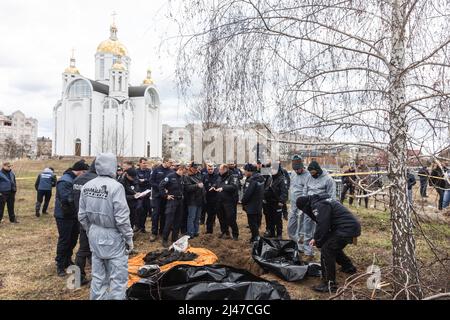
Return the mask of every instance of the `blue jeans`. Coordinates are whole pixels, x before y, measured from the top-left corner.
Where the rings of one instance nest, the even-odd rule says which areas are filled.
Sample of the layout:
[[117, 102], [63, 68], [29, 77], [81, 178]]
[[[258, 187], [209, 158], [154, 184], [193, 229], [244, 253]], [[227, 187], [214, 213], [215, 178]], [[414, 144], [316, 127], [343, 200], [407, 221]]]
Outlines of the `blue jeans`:
[[446, 207], [450, 206], [450, 190], [446, 190], [444, 195], [443, 204], [443, 208], [448, 208]]
[[194, 206], [188, 206], [188, 211], [187, 228], [187, 232], [188, 234], [191, 238], [199, 234], [199, 226], [202, 207]]

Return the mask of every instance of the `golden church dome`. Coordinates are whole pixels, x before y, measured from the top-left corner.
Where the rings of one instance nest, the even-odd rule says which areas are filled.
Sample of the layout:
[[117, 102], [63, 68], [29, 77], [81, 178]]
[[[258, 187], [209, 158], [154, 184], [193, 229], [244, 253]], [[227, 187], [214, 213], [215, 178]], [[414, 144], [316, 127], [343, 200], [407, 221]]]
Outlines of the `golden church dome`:
[[110, 38], [100, 43], [98, 47], [97, 48], [97, 53], [110, 53], [117, 56], [128, 56], [128, 51], [126, 47], [118, 40], [117, 36], [117, 32], [118, 30], [115, 24], [116, 23], [113, 23], [110, 28]]
[[64, 73], [73, 74], [77, 74], [79, 75], [80, 73], [78, 69], [79, 68], [73, 67], [69, 67], [65, 69]]
[[128, 56], [128, 52], [126, 48], [120, 41], [108, 39], [100, 43], [97, 49], [97, 53], [110, 53], [114, 55], [123, 56]]
[[112, 69], [113, 70], [122, 71], [126, 71], [126, 67], [123, 65], [121, 61], [117, 61], [117, 62], [113, 64]]
[[152, 72], [150, 68], [147, 71], [147, 78], [143, 80], [143, 85], [153, 85], [154, 83], [154, 82], [152, 78]]
[[80, 74], [79, 70], [76, 66], [76, 60], [74, 54], [74, 48], [72, 51], [72, 55], [70, 59], [70, 63], [69, 67], [66, 68], [64, 72], [65, 73], [71, 74], [75, 74], [79, 75]]

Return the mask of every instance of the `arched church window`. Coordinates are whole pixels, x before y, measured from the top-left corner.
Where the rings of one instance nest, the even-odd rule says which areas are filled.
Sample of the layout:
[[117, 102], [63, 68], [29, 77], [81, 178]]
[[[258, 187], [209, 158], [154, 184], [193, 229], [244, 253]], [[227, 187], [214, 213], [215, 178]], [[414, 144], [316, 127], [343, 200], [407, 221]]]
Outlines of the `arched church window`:
[[149, 89], [146, 93], [145, 97], [145, 101], [146, 105], [155, 108], [157, 105], [157, 100], [156, 93], [150, 90]]
[[91, 89], [88, 83], [84, 80], [75, 80], [70, 86], [68, 93], [68, 98], [87, 98], [91, 96]]

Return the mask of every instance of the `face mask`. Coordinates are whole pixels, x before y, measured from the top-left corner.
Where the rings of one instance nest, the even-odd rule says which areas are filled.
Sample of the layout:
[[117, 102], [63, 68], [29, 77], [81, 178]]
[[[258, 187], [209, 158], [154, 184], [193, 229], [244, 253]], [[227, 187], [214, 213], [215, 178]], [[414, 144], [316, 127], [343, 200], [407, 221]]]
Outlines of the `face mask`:
[[319, 174], [317, 171], [313, 174], [310, 172], [312, 177], [314, 178], [318, 178]]

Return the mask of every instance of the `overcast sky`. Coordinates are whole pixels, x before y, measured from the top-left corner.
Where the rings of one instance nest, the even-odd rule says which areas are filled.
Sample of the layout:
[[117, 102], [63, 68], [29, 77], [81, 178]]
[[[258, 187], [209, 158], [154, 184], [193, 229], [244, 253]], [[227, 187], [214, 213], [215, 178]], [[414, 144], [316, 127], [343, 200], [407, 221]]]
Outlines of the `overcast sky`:
[[175, 55], [167, 53], [174, 50], [166, 40], [177, 35], [177, 30], [167, 17], [169, 0], [130, 0], [126, 1], [110, 0], [79, 0], [75, 1], [63, 0], [0, 0], [0, 110], [7, 115], [20, 108], [26, 115], [39, 119], [39, 136], [52, 136], [53, 125], [52, 110], [61, 93], [61, 74], [68, 65], [72, 48], [74, 48], [77, 65], [82, 75], [93, 79], [96, 49], [99, 43], [109, 37], [109, 28], [114, 10], [117, 14], [116, 19], [119, 40], [126, 46], [132, 59], [130, 84], [139, 85], [146, 76], [147, 67], [151, 67], [153, 71], [153, 78], [160, 94], [163, 123], [174, 125], [182, 125], [185, 120], [185, 107], [178, 99], [174, 79]]

